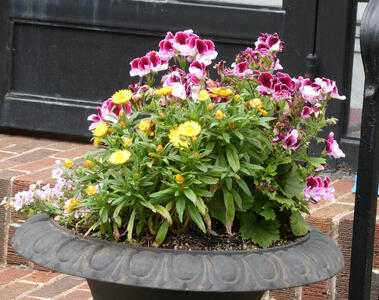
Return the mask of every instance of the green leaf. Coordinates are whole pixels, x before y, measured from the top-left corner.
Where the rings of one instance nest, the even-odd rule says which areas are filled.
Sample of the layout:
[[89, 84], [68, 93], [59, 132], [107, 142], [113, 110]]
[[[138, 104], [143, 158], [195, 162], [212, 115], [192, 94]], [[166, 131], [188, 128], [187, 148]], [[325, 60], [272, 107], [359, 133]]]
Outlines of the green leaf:
[[283, 187], [285, 192], [291, 197], [295, 197], [302, 200], [302, 196], [305, 186], [304, 180], [302, 175], [298, 169], [298, 168], [293, 167], [291, 171], [283, 176], [282, 181], [281, 179], [281, 184]]
[[317, 157], [304, 157], [304, 160], [308, 162], [313, 166], [317, 168], [318, 167], [323, 164], [327, 163], [326, 162], [325, 158]]
[[230, 135], [227, 133], [223, 133], [222, 135], [225, 142], [229, 144], [230, 142]]
[[183, 215], [185, 208], [185, 199], [181, 197], [176, 201], [176, 209], [179, 219], [182, 224], [183, 221]]
[[155, 207], [156, 211], [160, 214], [167, 220], [170, 225], [172, 224], [172, 221], [170, 213], [167, 210], [167, 209], [160, 205], [155, 205]]
[[228, 177], [224, 179], [224, 181], [228, 190], [231, 191], [232, 189], [233, 182], [232, 178]]
[[264, 220], [274, 220], [276, 219], [276, 215], [273, 209], [271, 204], [270, 203], [266, 203], [264, 206], [264, 209], [258, 213], [266, 219]]
[[197, 199], [197, 197], [193, 190], [188, 188], [185, 188], [183, 191], [186, 197], [190, 200], [196, 205]]
[[246, 195], [252, 197], [251, 191], [250, 190], [248, 186], [244, 180], [242, 179], [235, 181]]
[[136, 212], [136, 208], [134, 208], [131, 215], [127, 226], [128, 238], [129, 241], [132, 241], [132, 235], [134, 223], [135, 216]]
[[273, 242], [280, 239], [280, 229], [279, 231], [280, 224], [276, 221], [271, 221], [265, 220], [257, 221], [255, 216], [251, 214], [245, 214], [242, 218], [242, 225], [240, 228], [241, 236], [244, 240], [249, 239], [263, 248], [266, 248], [272, 245]]
[[234, 221], [235, 213], [234, 201], [232, 193], [231, 193], [225, 188], [223, 188], [224, 201], [226, 212], [226, 217], [227, 227], [232, 225], [233, 221]]
[[301, 214], [297, 211], [293, 211], [290, 218], [290, 224], [292, 232], [295, 236], [302, 236], [306, 234], [307, 232], [311, 230], [310, 227], [305, 221]]
[[213, 193], [212, 192], [207, 190], [194, 187], [193, 186], [193, 190], [197, 196], [209, 198], [213, 197]]
[[200, 163], [197, 163], [196, 166], [199, 170], [205, 173], [208, 171], [208, 168], [204, 165]]
[[156, 236], [156, 238], [155, 240], [158, 245], [160, 245], [164, 240], [168, 231], [169, 225], [167, 221], [164, 221], [161, 225]]
[[204, 216], [206, 212], [206, 206], [202, 198], [200, 197], [198, 197], [197, 200], [196, 206], [199, 210], [199, 212], [202, 213], [200, 214]]
[[119, 215], [120, 211], [123, 207], [125, 204], [126, 203], [122, 203], [118, 205], [114, 211], [113, 216], [113, 218], [115, 218]]
[[243, 209], [242, 202], [242, 197], [241, 199], [240, 195], [237, 190], [233, 189], [232, 190], [233, 197], [239, 209], [241, 210]]
[[120, 228], [122, 224], [122, 220], [121, 220], [120, 216], [116, 215], [118, 216], [114, 217], [114, 221], [117, 225], [118, 228]]
[[197, 178], [199, 178], [199, 180], [206, 184], [216, 184], [218, 183], [218, 179], [213, 177], [201, 175]]
[[226, 146], [226, 156], [229, 164], [233, 171], [236, 172], [239, 170], [240, 166], [239, 158], [238, 156], [238, 152], [234, 145], [230, 144]]
[[237, 130], [234, 130], [233, 132], [240, 140], [244, 140], [244, 136]]
[[187, 207], [190, 218], [192, 219], [199, 228], [201, 230], [205, 233], [206, 233], [205, 225], [202, 217], [198, 210], [194, 205], [192, 202], [189, 202]]

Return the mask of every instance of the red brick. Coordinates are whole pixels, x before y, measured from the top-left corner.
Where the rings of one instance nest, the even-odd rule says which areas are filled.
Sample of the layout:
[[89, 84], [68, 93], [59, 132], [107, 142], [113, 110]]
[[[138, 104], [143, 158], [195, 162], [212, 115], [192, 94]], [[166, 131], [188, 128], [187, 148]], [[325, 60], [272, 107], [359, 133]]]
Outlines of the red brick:
[[12, 153], [8, 152], [0, 151], [0, 160], [1, 160], [12, 157], [12, 156], [16, 156], [17, 155], [16, 153]]
[[49, 183], [53, 183], [55, 182], [54, 179], [51, 178], [51, 173], [53, 168], [49, 168], [42, 171], [37, 171], [30, 174], [25, 174], [18, 176], [17, 177], [15, 181], [17, 182], [19, 181], [26, 182], [30, 184], [32, 183], [36, 183], [38, 181], [42, 181], [43, 184]]
[[64, 292], [81, 284], [84, 280], [84, 279], [77, 277], [69, 276], [65, 277], [57, 280], [49, 284], [44, 285], [43, 287], [28, 294], [28, 296], [32, 296], [44, 298], [52, 298]]
[[36, 271], [31, 274], [23, 278], [23, 280], [29, 281], [37, 283], [45, 283], [58, 276], [59, 275], [60, 275], [59, 273], [55, 273], [39, 271]]
[[35, 149], [48, 146], [49, 145], [54, 143], [54, 140], [42, 139], [29, 138], [29, 139], [22, 143], [10, 146], [5, 150], [13, 152], [21, 153]]
[[88, 285], [87, 281], [85, 282], [79, 286], [78, 285], [78, 289], [85, 290], [90, 290], [89, 286]]
[[343, 178], [339, 180], [338, 180], [331, 185], [336, 189], [335, 195], [336, 199], [342, 195], [347, 194], [345, 193], [350, 193], [354, 185], [354, 178]]
[[13, 145], [6, 143], [0, 143], [0, 149], [4, 150], [9, 147]]
[[18, 165], [19, 165], [21, 164], [17, 162], [7, 161], [0, 161], [0, 170], [6, 169], [10, 168], [15, 167]]
[[58, 297], [55, 299], [60, 300], [86, 300], [90, 298], [92, 296], [90, 292], [88, 291], [82, 291], [76, 290], [64, 296]]
[[27, 296], [23, 296], [23, 297], [17, 299], [20, 300], [40, 300], [40, 298], [31, 297]]
[[84, 145], [75, 149], [63, 152], [58, 153], [53, 156], [56, 158], [65, 159], [69, 158], [70, 159], [81, 157], [88, 153], [88, 151], [92, 151], [93, 152], [97, 150], [97, 148], [92, 145]]
[[20, 164], [16, 167], [12, 167], [13, 170], [28, 171], [32, 171], [32, 172], [45, 169], [49, 167], [54, 167], [56, 159], [50, 158], [46, 158], [39, 160], [29, 163], [24, 164]]
[[20, 175], [24, 175], [25, 174], [24, 172], [9, 170], [4, 170], [0, 171], [0, 179], [11, 180], [12, 178]]
[[55, 271], [50, 269], [48, 269], [37, 264], [33, 264], [33, 269], [35, 270], [51, 273], [55, 273]]
[[348, 299], [349, 280], [350, 268], [351, 255], [352, 243], [353, 221], [353, 216], [354, 216], [353, 212], [348, 215], [342, 218], [339, 223], [338, 232], [338, 237], [337, 241], [340, 249], [344, 257], [345, 261], [345, 266], [343, 270], [337, 275], [336, 286], [336, 300], [344, 300]]
[[291, 300], [295, 299], [295, 289], [284, 289], [282, 290], [270, 291], [270, 297], [273, 297], [274, 299], [287, 300]]
[[327, 218], [323, 219], [325, 218], [313, 217], [312, 215], [306, 217], [306, 221], [308, 224], [313, 226], [319, 230], [323, 232], [329, 236], [331, 235], [331, 220]]
[[7, 284], [16, 279], [18, 279], [32, 273], [32, 271], [27, 269], [15, 268], [9, 268], [0, 273], [0, 286], [3, 285]]
[[13, 249], [11, 245], [10, 241], [17, 227], [11, 226], [9, 226], [8, 247], [7, 260], [7, 264], [12, 265], [20, 265], [29, 266], [30, 264], [30, 262], [16, 253]]
[[337, 199], [337, 202], [339, 202], [355, 204], [355, 194], [351, 193], [346, 193], [348, 194], [345, 194], [341, 196]]
[[47, 147], [46, 148], [54, 150], [58, 150], [65, 151], [72, 150], [76, 148], [80, 147], [87, 144], [80, 143], [74, 142], [70, 142], [60, 141], [53, 144], [52, 144]]
[[326, 300], [327, 298], [327, 283], [326, 281], [322, 281], [311, 285], [306, 286], [302, 288], [302, 300]]
[[20, 144], [27, 142], [28, 142], [33, 138], [29, 136], [21, 136], [9, 135], [0, 140], [2, 143], [15, 144], [17, 145]]
[[19, 180], [15, 180], [13, 183], [12, 190], [12, 196], [16, 195], [19, 192], [21, 192], [29, 189], [29, 185], [32, 183], [28, 182]]
[[9, 159], [11, 161], [19, 162], [23, 163], [27, 163], [39, 160], [53, 155], [57, 153], [57, 151], [50, 150], [44, 149], [38, 149]]
[[18, 296], [36, 287], [36, 285], [32, 284], [17, 282], [14, 283], [3, 287], [0, 287], [0, 291], [1, 299], [4, 300], [9, 300], [14, 299]]
[[332, 218], [340, 214], [349, 212], [353, 210], [355, 208], [353, 207], [348, 205], [336, 203], [334, 203], [334, 204], [316, 211], [317, 212], [312, 213], [312, 217], [317, 218]]

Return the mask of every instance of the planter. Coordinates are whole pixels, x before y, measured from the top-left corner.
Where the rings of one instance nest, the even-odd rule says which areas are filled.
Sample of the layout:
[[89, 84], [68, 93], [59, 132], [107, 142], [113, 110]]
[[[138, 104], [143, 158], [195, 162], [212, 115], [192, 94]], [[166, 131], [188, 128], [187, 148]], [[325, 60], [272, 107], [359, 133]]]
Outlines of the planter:
[[56, 225], [46, 214], [40, 214], [31, 218], [18, 229], [12, 239], [12, 245], [15, 251], [29, 260], [47, 268], [68, 274], [87, 278], [94, 299], [182, 299], [260, 299], [265, 290], [281, 289], [305, 285], [328, 279], [340, 271], [344, 265], [344, 259], [336, 244], [323, 233], [313, 228], [311, 232], [295, 243], [287, 246], [253, 251], [180, 251], [139, 247], [123, 244], [119, 244], [76, 235], [72, 232]]

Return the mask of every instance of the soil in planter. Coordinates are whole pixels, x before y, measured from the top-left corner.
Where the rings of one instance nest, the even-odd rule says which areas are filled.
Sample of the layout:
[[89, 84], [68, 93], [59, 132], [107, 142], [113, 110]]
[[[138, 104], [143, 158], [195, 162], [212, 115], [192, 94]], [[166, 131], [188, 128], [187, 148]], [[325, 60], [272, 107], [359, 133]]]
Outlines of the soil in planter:
[[[163, 243], [158, 247], [160, 248], [195, 251], [201, 250], [208, 251], [228, 251], [251, 250], [261, 249], [261, 248], [249, 240], [244, 241], [237, 230], [233, 236], [231, 236], [225, 233], [219, 233], [217, 235], [205, 234], [195, 229], [190, 228], [188, 231], [181, 233], [168, 233]], [[136, 239], [136, 245], [146, 247], [156, 247], [155, 241], [155, 237], [149, 233], [145, 233]], [[271, 247], [275, 247], [287, 245], [293, 243], [301, 238], [295, 237], [292, 235], [288, 234], [285, 238], [273, 243]], [[216, 231], [221, 232], [223, 228], [219, 227]]]

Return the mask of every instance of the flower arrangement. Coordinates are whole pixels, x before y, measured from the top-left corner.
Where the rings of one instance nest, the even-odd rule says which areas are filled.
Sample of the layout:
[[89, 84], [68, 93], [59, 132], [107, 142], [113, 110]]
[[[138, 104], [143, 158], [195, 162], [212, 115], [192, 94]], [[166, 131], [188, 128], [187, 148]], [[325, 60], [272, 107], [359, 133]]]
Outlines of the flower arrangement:
[[[189, 228], [216, 235], [214, 224], [222, 224], [225, 232], [230, 235], [237, 233], [245, 240], [250, 240], [264, 249], [285, 236], [302, 236], [310, 230], [301, 214], [308, 214], [308, 204], [323, 199], [334, 201], [334, 188], [329, 186], [330, 179], [319, 175], [326, 165], [325, 156], [344, 157], [332, 133], [325, 139], [318, 137], [318, 133], [327, 125], [335, 124], [336, 118], [327, 119], [324, 113], [330, 98], [341, 99], [334, 81], [324, 78], [311, 79], [300, 77], [294, 78], [282, 72], [277, 54], [282, 51], [284, 44], [276, 34], [261, 34], [253, 47], [240, 52], [230, 68], [222, 61], [215, 65], [219, 79], [210, 79], [211, 63], [218, 56], [212, 41], [202, 39], [191, 30], [169, 34], [159, 43], [159, 51], [152, 51], [132, 61], [130, 75], [140, 77], [139, 82], [116, 92], [97, 109], [97, 113], [89, 116], [94, 145], [100, 149], [86, 154], [84, 163], [74, 165], [70, 159], [59, 163], [52, 173], [55, 185], [32, 184], [28, 191], [23, 191], [4, 201], [16, 210], [31, 215], [41, 211], [51, 215], [59, 224], [108, 240], [135, 242], [141, 234], [147, 232], [155, 237], [155, 244], [160, 246], [169, 232], [183, 232]], [[320, 157], [309, 157], [307, 150], [312, 140], [325, 144], [325, 150]], [[157, 76], [160, 71], [167, 71], [162, 77]]]

